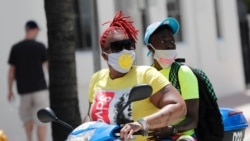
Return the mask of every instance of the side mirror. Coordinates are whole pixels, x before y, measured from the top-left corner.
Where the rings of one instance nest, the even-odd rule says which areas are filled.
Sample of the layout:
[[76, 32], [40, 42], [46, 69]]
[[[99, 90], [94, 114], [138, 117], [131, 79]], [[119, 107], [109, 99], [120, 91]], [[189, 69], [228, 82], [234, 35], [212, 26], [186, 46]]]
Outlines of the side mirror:
[[142, 84], [140, 85], [134, 86], [131, 90], [129, 96], [128, 102], [126, 103], [130, 103], [136, 101], [142, 100], [151, 96], [152, 92], [152, 87], [150, 85]]
[[73, 127], [67, 123], [58, 119], [54, 112], [50, 107], [46, 107], [46, 108], [41, 109], [37, 112], [37, 116], [40, 121], [44, 123], [52, 122], [56, 122], [59, 123], [64, 126], [68, 128], [72, 131], [73, 129]]
[[150, 85], [144, 84], [140, 84], [142, 85], [137, 85], [132, 88], [129, 94], [129, 97], [127, 103], [121, 108], [117, 114], [117, 124], [120, 125], [124, 123], [123, 118], [122, 119], [121, 115], [126, 107], [133, 102], [136, 101], [142, 100], [151, 96], [152, 92], [152, 87]]
[[40, 121], [44, 123], [52, 122], [57, 120], [58, 119], [55, 114], [53, 110], [51, 108], [47, 107], [42, 109], [41, 109], [37, 112], [37, 116]]

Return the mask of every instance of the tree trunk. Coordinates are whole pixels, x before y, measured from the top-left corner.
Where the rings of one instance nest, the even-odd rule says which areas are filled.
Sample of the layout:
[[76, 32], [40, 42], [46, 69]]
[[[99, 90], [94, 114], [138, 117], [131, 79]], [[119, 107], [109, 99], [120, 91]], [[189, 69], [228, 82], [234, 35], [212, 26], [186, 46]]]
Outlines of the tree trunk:
[[[49, 69], [49, 76], [50, 106], [55, 112], [58, 118], [70, 124], [74, 128], [81, 124], [81, 119], [78, 102], [76, 74], [75, 53], [75, 48], [76, 44], [75, 39], [75, 34], [74, 30], [75, 26], [74, 21], [74, 8], [72, 0], [45, 0], [45, 9], [47, 21], [48, 35]], [[52, 136], [54, 141], [65, 141], [68, 135], [72, 131], [68, 129], [57, 123], [52, 123]]]

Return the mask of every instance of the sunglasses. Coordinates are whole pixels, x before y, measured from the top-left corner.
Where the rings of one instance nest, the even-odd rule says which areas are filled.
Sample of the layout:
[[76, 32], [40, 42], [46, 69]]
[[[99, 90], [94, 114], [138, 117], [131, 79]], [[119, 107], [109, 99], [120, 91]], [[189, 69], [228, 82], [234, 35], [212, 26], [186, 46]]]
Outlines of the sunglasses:
[[130, 50], [134, 50], [136, 49], [135, 42], [133, 39], [124, 39], [126, 40], [115, 41], [110, 43], [110, 47], [112, 52], [114, 53], [122, 51], [123, 49]]

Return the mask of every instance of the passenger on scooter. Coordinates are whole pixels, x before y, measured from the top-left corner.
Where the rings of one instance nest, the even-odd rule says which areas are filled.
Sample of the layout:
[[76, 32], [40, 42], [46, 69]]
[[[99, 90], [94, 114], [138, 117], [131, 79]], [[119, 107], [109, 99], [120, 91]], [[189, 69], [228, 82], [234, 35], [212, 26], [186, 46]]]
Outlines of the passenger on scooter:
[[136, 44], [138, 31], [133, 25], [133, 21], [131, 21], [129, 16], [125, 16], [120, 10], [116, 14], [113, 20], [109, 22], [110, 24], [108, 28], [104, 31], [100, 37], [101, 54], [105, 61], [107, 61], [108, 69], [103, 69], [95, 73], [90, 80], [89, 93], [89, 108], [88, 115], [85, 117], [84, 122], [91, 121], [100, 121], [112, 124], [116, 124], [116, 115], [119, 108], [122, 105], [126, 102], [128, 98], [127, 96], [133, 86], [140, 84], [148, 84], [152, 86], [153, 91], [151, 96], [147, 99], [135, 102], [128, 106], [127, 110], [124, 110], [123, 115], [129, 123], [125, 123], [120, 132], [122, 139], [126, 140], [131, 137], [132, 134], [137, 131], [142, 130], [145, 136], [136, 136], [136, 141], [143, 141], [147, 140], [147, 136], [148, 130], [152, 130], [174, 124], [176, 122], [181, 118], [186, 115], [186, 105], [180, 94], [161, 73], [157, 71], [154, 67], [148, 66], [138, 66], [134, 65]]
[[[196, 77], [190, 68], [183, 64], [178, 71], [178, 78], [180, 83], [180, 87], [181, 95], [186, 103], [187, 109], [187, 113], [185, 117], [180, 121], [176, 124], [164, 128], [158, 129], [151, 133], [153, 137], [149, 138], [154, 140], [159, 137], [159, 136], [163, 138], [168, 136], [170, 138], [174, 141], [183, 138], [195, 139], [195, 133], [194, 129], [196, 128], [198, 120], [199, 102], [199, 95], [198, 82]], [[169, 80], [169, 75], [172, 63], [174, 62], [177, 56], [175, 40], [174, 35], [178, 32], [179, 28], [179, 24], [177, 20], [171, 17], [172, 18], [166, 18], [161, 21], [150, 24], [147, 28], [145, 34], [144, 41], [149, 49], [149, 53], [152, 53], [153, 59], [153, 66], [158, 70]], [[187, 141], [182, 139], [181, 141]]]

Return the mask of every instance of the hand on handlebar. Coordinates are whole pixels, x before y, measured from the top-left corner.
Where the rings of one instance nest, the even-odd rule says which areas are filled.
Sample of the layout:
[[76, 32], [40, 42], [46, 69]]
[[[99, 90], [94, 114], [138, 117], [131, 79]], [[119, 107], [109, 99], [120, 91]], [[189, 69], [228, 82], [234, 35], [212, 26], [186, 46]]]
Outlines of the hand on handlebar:
[[120, 131], [120, 138], [124, 140], [128, 140], [131, 139], [131, 138], [135, 132], [140, 131], [142, 129], [142, 125], [137, 122], [131, 122], [133, 123], [128, 123], [124, 125]]
[[149, 138], [148, 136], [148, 140], [157, 141], [161, 141], [161, 139], [169, 137], [171, 133], [171, 128], [169, 127], [162, 127], [164, 128], [153, 129], [155, 130], [150, 130], [148, 134]]

